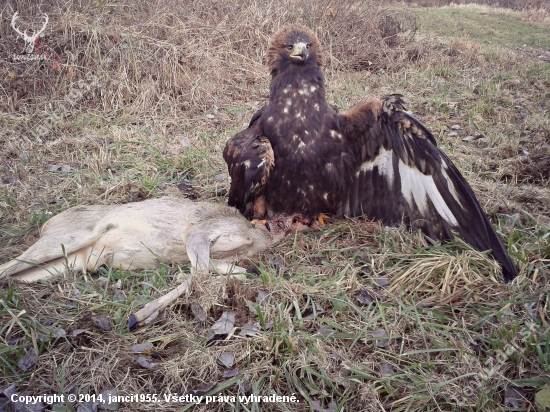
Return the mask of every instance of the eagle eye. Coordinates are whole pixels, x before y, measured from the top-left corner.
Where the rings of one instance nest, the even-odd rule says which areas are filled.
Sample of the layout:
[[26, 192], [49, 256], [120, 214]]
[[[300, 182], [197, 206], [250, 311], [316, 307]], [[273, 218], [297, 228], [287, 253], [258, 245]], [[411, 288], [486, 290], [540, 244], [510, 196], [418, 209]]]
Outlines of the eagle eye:
[[308, 43], [306, 46], [307, 49], [309, 49], [311, 45], [311, 43]]
[[292, 45], [288, 45], [287, 44], [286, 49], [290, 51], [291, 50], [293, 50], [293, 46]]

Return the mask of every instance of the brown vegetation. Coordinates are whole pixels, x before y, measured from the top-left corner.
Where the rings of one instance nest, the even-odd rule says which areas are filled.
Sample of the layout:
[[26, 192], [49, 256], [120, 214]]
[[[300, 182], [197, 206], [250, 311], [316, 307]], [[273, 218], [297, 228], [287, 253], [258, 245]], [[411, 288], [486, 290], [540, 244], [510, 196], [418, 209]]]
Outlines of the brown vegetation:
[[[119, 394], [184, 393], [211, 385], [218, 394], [298, 394], [301, 403], [249, 405], [251, 410], [335, 409], [339, 402], [348, 410], [416, 410], [502, 410], [507, 388], [515, 384], [529, 403], [548, 377], [549, 193], [548, 172], [550, 73], [537, 48], [483, 44], [464, 35], [436, 37], [420, 29], [409, 9], [382, 9], [377, 1], [310, 2], [305, 0], [268, 1], [162, 0], [153, 2], [86, 0], [68, 2], [11, 0], [0, 5], [0, 264], [20, 254], [35, 240], [40, 226], [51, 216], [77, 204], [125, 203], [163, 195], [196, 197], [226, 204], [227, 172], [221, 153], [228, 138], [242, 128], [268, 95], [269, 74], [264, 62], [267, 40], [281, 26], [297, 22], [314, 29], [325, 48], [328, 101], [345, 109], [373, 95], [401, 92], [410, 100], [408, 108], [433, 131], [442, 147], [468, 181], [504, 239], [521, 273], [513, 285], [503, 285], [493, 261], [459, 242], [437, 247], [417, 234], [354, 219], [288, 237], [269, 252], [253, 259], [255, 276], [241, 283], [198, 276], [188, 296], [166, 311], [165, 319], [132, 333], [127, 332], [128, 316], [174, 286], [175, 278], [190, 268], [163, 265], [157, 271], [123, 271], [103, 266], [97, 276], [72, 273], [58, 282], [35, 285], [0, 283], [0, 390], [12, 384], [33, 394], [81, 392], [97, 394], [117, 386]], [[39, 26], [44, 11], [50, 18], [40, 48], [47, 61], [17, 62], [9, 56], [23, 54], [25, 44], [10, 26], [12, 15], [18, 9], [21, 28]], [[224, 339], [209, 339], [210, 329], [226, 310], [235, 312], [235, 329]], [[182, 410], [182, 403], [123, 403], [120, 411]], [[145, 341], [153, 346], [141, 354], [157, 365], [156, 370], [143, 367], [130, 347]], [[26, 372], [17, 363], [32, 349], [39, 355]], [[100, 313], [110, 320], [112, 329], [106, 332], [90, 321]], [[236, 355], [232, 370], [217, 361], [224, 351]], [[200, 405], [193, 410], [228, 410], [233, 404]], [[239, 335], [248, 322], [260, 323], [254, 336]], [[195, 312], [198, 303], [205, 317]]]
[[164, 107], [175, 116], [182, 111], [206, 110], [205, 103], [230, 98], [242, 99], [248, 97], [250, 85], [261, 83], [267, 76], [263, 63], [267, 39], [281, 26], [298, 22], [314, 29], [330, 54], [328, 66], [333, 70], [372, 65], [390, 66], [402, 51], [394, 48], [410, 43], [417, 28], [415, 20], [409, 13], [376, 7], [374, 2], [347, 0], [334, 7], [328, 0], [311, 3], [304, 0], [281, 2], [227, 2], [212, 0], [185, 2], [174, 0], [162, 0], [155, 2], [109, 2], [81, 1], [57, 7], [54, 2], [39, 5], [17, 0], [3, 7], [0, 53], [3, 57], [21, 53], [23, 41], [14, 35], [9, 20], [16, 10], [31, 26], [40, 20], [41, 12], [49, 13], [48, 35], [42, 39], [43, 53], [49, 55], [49, 59], [40, 64], [13, 63], [9, 58], [1, 62], [3, 96], [0, 108], [6, 112], [31, 112], [52, 110], [51, 104], [63, 99], [71, 86], [81, 82], [88, 83], [91, 72], [101, 80], [101, 90], [93, 90], [77, 106], [90, 110], [155, 114]]

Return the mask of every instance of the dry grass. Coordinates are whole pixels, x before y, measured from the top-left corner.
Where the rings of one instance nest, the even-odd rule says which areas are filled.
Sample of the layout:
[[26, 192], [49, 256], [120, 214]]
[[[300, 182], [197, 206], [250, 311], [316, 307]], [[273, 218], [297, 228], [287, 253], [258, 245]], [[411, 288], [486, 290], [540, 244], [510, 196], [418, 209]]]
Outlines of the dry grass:
[[[165, 266], [156, 271], [124, 272], [108, 267], [93, 275], [69, 274], [65, 279], [32, 286], [3, 282], [0, 287], [0, 390], [12, 384], [33, 394], [77, 392], [95, 394], [117, 387], [119, 394], [177, 394], [211, 383], [216, 394], [298, 395], [299, 403], [221, 403], [193, 406], [170, 402], [123, 403], [120, 410], [322, 410], [504, 410], [506, 387], [516, 386], [531, 403], [535, 391], [550, 378], [548, 317], [550, 247], [549, 124], [550, 71], [536, 47], [516, 47], [517, 33], [499, 33], [499, 43], [477, 42], [475, 33], [434, 37], [430, 27], [419, 27], [408, 9], [382, 9], [374, 2], [347, 1], [336, 7], [322, 0], [309, 9], [304, 1], [270, 2], [164, 1], [152, 2], [41, 2], [36, 5], [16, 0], [0, 7], [0, 159], [0, 263], [17, 255], [36, 239], [39, 226], [55, 213], [75, 204], [137, 201], [149, 197], [190, 195], [226, 203], [227, 176], [221, 153], [227, 139], [245, 125], [255, 109], [267, 100], [269, 77], [263, 63], [267, 39], [281, 25], [300, 21], [317, 31], [330, 59], [326, 71], [328, 99], [343, 110], [369, 96], [402, 91], [410, 100], [409, 108], [434, 132], [446, 152], [468, 180], [505, 241], [521, 272], [513, 285], [504, 285], [494, 261], [457, 240], [441, 247], [404, 228], [390, 229], [357, 218], [288, 237], [270, 251], [240, 266], [255, 265], [254, 275], [242, 282], [197, 278], [190, 293], [167, 310], [164, 320], [131, 333], [126, 330], [128, 315], [172, 287], [177, 275], [190, 269]], [[17, 8], [23, 22], [38, 22], [39, 8], [51, 16], [41, 49], [61, 61], [13, 62], [8, 56], [21, 53], [24, 45], [9, 26], [12, 14]], [[550, 37], [527, 21], [528, 12], [497, 12], [503, 27], [512, 22], [522, 33], [535, 32], [542, 44]], [[225, 339], [208, 341], [209, 329], [225, 310], [235, 312], [235, 332]], [[145, 353], [159, 368], [151, 371], [136, 364], [130, 345], [145, 341], [154, 346]], [[253, 337], [240, 336], [241, 327], [250, 322], [274, 323]], [[224, 351], [234, 353], [236, 376], [230, 377], [217, 360]], [[25, 373], [17, 363], [31, 347], [39, 354], [37, 362]], [[107, 333], [89, 323], [94, 314], [107, 314], [113, 329]], [[208, 316], [203, 323], [193, 315], [192, 303], [200, 303]], [[482, 22], [492, 16], [492, 9], [469, 8]], [[461, 139], [477, 133], [483, 137], [468, 144]], [[449, 135], [454, 124], [461, 125], [456, 136]], [[452, 14], [439, 14], [452, 26]], [[54, 337], [60, 327], [67, 335]]]
[[[365, 66], [367, 57], [376, 64], [386, 65], [403, 51], [395, 49], [410, 42], [416, 30], [416, 22], [412, 16], [399, 11], [377, 7], [374, 2], [346, 0], [337, 7], [327, 0], [310, 4], [304, 1], [272, 2], [267, 1], [226, 3], [210, 0], [184, 4], [175, 0], [165, 0], [133, 6], [133, 2], [103, 2], [81, 1], [76, 5], [51, 8], [48, 34], [44, 39], [44, 52], [64, 57], [61, 67], [50, 61], [42, 65], [3, 65], [3, 75], [13, 78], [3, 100], [3, 111], [48, 110], [48, 105], [65, 96], [71, 87], [79, 82], [89, 83], [90, 72], [97, 76], [102, 87], [98, 96], [88, 96], [79, 106], [115, 113], [177, 116], [180, 111], [203, 112], [210, 109], [204, 103], [249, 97], [250, 84], [264, 83], [267, 78], [263, 65], [266, 40], [282, 25], [301, 23], [314, 28], [319, 37], [331, 52], [328, 66], [333, 70]], [[17, 40], [8, 22], [16, 9], [21, 15], [38, 16], [45, 7], [31, 6], [22, 1], [3, 7], [2, 37], [8, 39], [2, 46], [3, 56], [10, 56], [21, 49], [21, 39]], [[33, 88], [48, 99], [37, 101], [37, 93], [29, 94], [29, 81], [33, 82]], [[33, 102], [28, 108], [27, 101]]]

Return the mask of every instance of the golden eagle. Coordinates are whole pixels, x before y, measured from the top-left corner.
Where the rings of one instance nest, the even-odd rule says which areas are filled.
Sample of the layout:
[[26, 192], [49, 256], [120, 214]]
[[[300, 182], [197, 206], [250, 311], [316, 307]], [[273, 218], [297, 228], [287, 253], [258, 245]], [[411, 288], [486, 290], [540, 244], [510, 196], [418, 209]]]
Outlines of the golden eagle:
[[267, 57], [271, 78], [269, 103], [254, 114], [248, 128], [228, 140], [223, 154], [232, 180], [229, 195], [229, 205], [237, 208], [247, 217], [262, 219], [275, 214], [299, 214], [306, 218], [313, 218], [326, 213], [340, 217], [363, 215], [370, 219], [380, 220], [384, 225], [395, 225], [403, 222], [422, 231], [433, 239], [444, 241], [452, 239], [454, 230], [467, 242], [481, 250], [489, 250], [502, 267], [504, 279], [509, 282], [518, 274], [504, 246], [464, 178], [446, 155], [439, 149], [433, 136], [422, 123], [405, 110], [403, 96], [395, 94], [370, 99], [349, 110], [340, 112], [326, 101], [323, 72], [323, 54], [319, 41], [313, 32], [302, 26], [282, 28], [269, 41]]

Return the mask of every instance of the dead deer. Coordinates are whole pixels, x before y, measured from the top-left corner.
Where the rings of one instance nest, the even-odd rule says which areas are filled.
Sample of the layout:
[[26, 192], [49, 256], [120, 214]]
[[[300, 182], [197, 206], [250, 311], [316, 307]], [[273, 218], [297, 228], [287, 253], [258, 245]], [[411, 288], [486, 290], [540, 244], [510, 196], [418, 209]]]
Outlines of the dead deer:
[[33, 282], [64, 274], [67, 270], [90, 272], [102, 265], [107, 265], [124, 270], [154, 269], [159, 267], [161, 261], [171, 263], [189, 262], [191, 266], [191, 276], [173, 291], [150, 303], [130, 318], [129, 329], [156, 319], [159, 312], [188, 289], [194, 273], [214, 270], [221, 274], [244, 273], [245, 269], [232, 265], [226, 261], [239, 256], [247, 257], [267, 249], [287, 234], [296, 224], [280, 220], [274, 221], [269, 230], [261, 224], [252, 225], [236, 209], [216, 203], [191, 201], [166, 197], [119, 205], [98, 205], [73, 207], [49, 219], [44, 225], [41, 238], [20, 256], [0, 266], [0, 278], [7, 277], [26, 282]]

